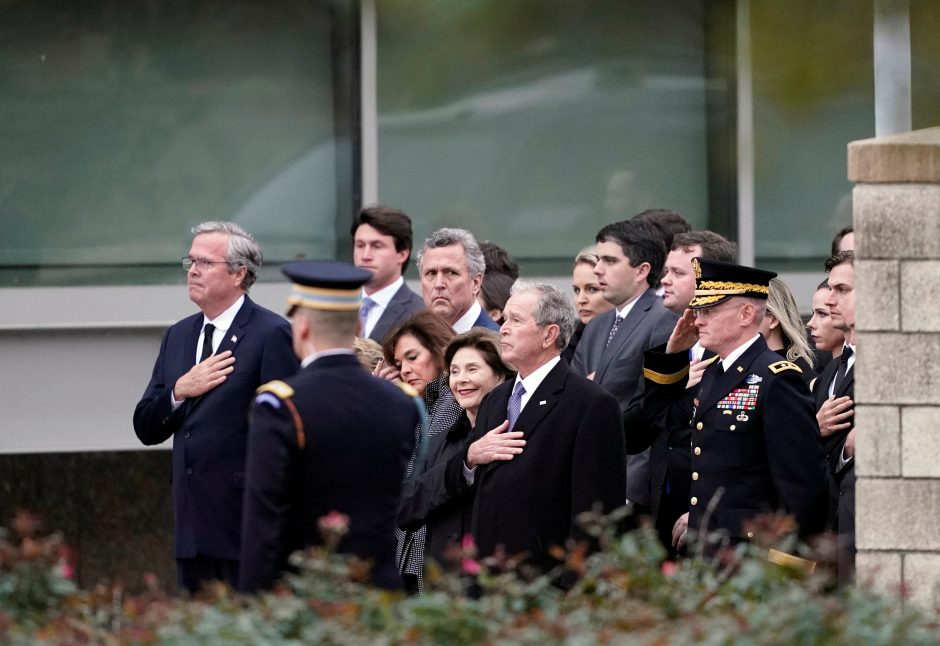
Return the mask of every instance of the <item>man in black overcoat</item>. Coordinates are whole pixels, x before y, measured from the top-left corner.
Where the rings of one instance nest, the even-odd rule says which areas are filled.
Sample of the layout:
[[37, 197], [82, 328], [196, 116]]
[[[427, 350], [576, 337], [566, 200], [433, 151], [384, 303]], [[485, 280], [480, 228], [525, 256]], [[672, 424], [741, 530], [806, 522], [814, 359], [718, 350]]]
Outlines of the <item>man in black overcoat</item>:
[[335, 511], [348, 517], [348, 530], [338, 545], [338, 552], [353, 554], [372, 563], [372, 583], [385, 588], [401, 587], [401, 578], [395, 565], [395, 521], [406, 464], [413, 450], [414, 430], [421, 416], [415, 392], [370, 375], [359, 364], [352, 349], [358, 323], [362, 284], [372, 275], [368, 271], [340, 262], [301, 262], [284, 265], [283, 272], [295, 282], [290, 300], [294, 350], [303, 360], [296, 376], [263, 385], [253, 405], [250, 425], [242, 534], [241, 589], [249, 592], [270, 587], [286, 567], [290, 552], [324, 542], [318, 526], [320, 520]]
[[[500, 546], [510, 555], [525, 553], [533, 564], [546, 569], [557, 563], [551, 553], [553, 547], [565, 547], [569, 539], [583, 537], [576, 516], [595, 507], [607, 512], [625, 503], [625, 453], [619, 406], [615, 398], [594, 383], [572, 372], [560, 356], [575, 326], [575, 315], [567, 296], [551, 285], [517, 283], [504, 311], [506, 320], [500, 331], [504, 360], [518, 370], [518, 377], [495, 388], [482, 403], [466, 455], [458, 455], [448, 465], [450, 478], [472, 482], [476, 488], [473, 529], [480, 555], [492, 555]], [[507, 432], [520, 439], [506, 442]]]

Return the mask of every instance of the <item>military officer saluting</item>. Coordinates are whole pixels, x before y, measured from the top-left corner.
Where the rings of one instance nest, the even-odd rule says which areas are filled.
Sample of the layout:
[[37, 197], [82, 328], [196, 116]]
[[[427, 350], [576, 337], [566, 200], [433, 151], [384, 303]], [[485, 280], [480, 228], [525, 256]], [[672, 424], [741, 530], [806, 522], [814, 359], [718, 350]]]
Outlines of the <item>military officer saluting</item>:
[[403, 388], [375, 377], [363, 370], [353, 352], [363, 284], [372, 277], [371, 272], [338, 262], [294, 262], [281, 269], [294, 282], [289, 302], [294, 351], [303, 362], [297, 375], [261, 386], [252, 408], [248, 444], [242, 538], [240, 588], [248, 592], [270, 587], [285, 568], [290, 552], [322, 542], [317, 521], [334, 510], [349, 516], [349, 527], [337, 549], [373, 562], [373, 583], [386, 588], [400, 587], [401, 580], [395, 565], [394, 527], [405, 467], [414, 446], [414, 430], [420, 419], [419, 407]]
[[747, 540], [745, 522], [761, 514], [782, 511], [795, 517], [801, 536], [822, 532], [827, 508], [827, 485], [824, 455], [812, 401], [799, 367], [769, 350], [758, 330], [765, 313], [769, 281], [776, 273], [733, 264], [697, 258], [692, 260], [696, 279], [695, 295], [667, 344], [666, 353], [650, 351], [645, 356], [644, 375], [648, 398], [677, 398], [685, 388], [689, 369], [687, 350], [697, 341], [717, 355], [704, 372], [694, 403], [692, 422], [692, 478], [688, 513], [677, 521], [672, 537], [678, 543], [687, 527], [694, 531], [721, 532], [733, 541]]

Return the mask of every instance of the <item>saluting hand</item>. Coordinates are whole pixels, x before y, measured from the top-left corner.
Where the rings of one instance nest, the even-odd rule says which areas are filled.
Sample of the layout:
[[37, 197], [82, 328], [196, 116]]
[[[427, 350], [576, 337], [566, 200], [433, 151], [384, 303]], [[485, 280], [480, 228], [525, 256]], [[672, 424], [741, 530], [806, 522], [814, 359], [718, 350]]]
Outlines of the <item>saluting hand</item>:
[[687, 308], [678, 320], [668, 341], [667, 340], [666, 352], [671, 354], [686, 351], [694, 346], [699, 338], [698, 329], [695, 325], [695, 319], [693, 310]]
[[816, 414], [816, 417], [822, 437], [826, 437], [839, 431], [847, 429], [851, 424], [849, 418], [854, 416], [854, 402], [850, 396], [843, 396], [836, 398], [830, 398], [825, 401]]
[[478, 466], [488, 464], [495, 461], [505, 461], [512, 460], [515, 455], [521, 454], [526, 443], [523, 438], [523, 433], [518, 431], [508, 432], [509, 421], [507, 420], [487, 433], [469, 446], [467, 456], [467, 466], [472, 469]]
[[201, 396], [224, 382], [234, 370], [233, 366], [235, 359], [231, 351], [227, 350], [221, 353], [213, 355], [195, 365], [186, 373], [179, 378], [173, 388], [173, 397], [178, 401]]

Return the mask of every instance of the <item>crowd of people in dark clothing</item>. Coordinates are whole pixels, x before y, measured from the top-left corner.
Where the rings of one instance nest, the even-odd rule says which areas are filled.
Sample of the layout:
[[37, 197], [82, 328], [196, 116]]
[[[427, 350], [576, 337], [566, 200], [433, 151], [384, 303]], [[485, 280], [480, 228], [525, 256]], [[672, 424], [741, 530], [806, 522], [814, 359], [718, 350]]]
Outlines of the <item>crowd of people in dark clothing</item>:
[[[695, 544], [710, 552], [753, 538], [753, 522], [763, 514], [787, 514], [803, 540], [828, 535], [837, 541], [839, 581], [851, 582], [854, 570], [854, 253], [851, 227], [838, 232], [805, 325], [792, 292], [774, 272], [738, 264], [736, 245], [714, 231], [694, 230], [680, 214], [659, 208], [604, 226], [574, 258], [570, 291], [551, 283], [527, 281], [505, 248], [456, 227], [432, 231], [414, 255], [411, 218], [397, 208], [365, 207], [352, 221], [353, 262], [296, 262], [282, 268], [292, 283], [287, 323], [246, 296], [263, 257], [251, 235], [232, 223], [208, 222], [193, 229], [193, 245], [184, 261], [190, 298], [201, 311], [169, 329], [134, 420], [138, 437], [149, 445], [174, 437], [173, 490], [180, 586], [195, 592], [206, 580], [221, 579], [248, 592], [273, 586], [288, 564], [289, 552], [320, 542], [316, 519], [334, 510], [346, 515], [349, 527], [338, 548], [371, 561], [375, 584], [420, 594], [430, 559], [447, 568], [470, 539], [480, 556], [514, 556], [531, 571], [550, 572], [559, 566], [559, 548], [590, 539], [577, 522], [580, 513], [630, 507], [631, 525], [653, 526], [670, 558], [683, 558]], [[413, 263], [422, 291], [417, 295], [403, 279]]]

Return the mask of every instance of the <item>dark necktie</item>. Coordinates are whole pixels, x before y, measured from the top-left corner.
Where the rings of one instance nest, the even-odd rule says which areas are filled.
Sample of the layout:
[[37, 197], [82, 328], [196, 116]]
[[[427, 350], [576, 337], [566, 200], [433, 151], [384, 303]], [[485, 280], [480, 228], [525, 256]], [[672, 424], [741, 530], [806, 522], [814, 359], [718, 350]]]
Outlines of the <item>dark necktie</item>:
[[213, 324], [205, 324], [204, 330], [203, 345], [200, 358], [200, 363], [213, 354], [213, 349], [212, 344], [215, 327]]
[[848, 369], [848, 364], [849, 360], [853, 354], [853, 350], [850, 346], [846, 345], [840, 358], [839, 368], [838, 368], [834, 382], [833, 389], [833, 396], [837, 393], [844, 382]]
[[618, 314], [615, 319], [614, 323], [610, 331], [607, 342], [604, 348], [606, 348], [614, 337], [620, 325], [624, 319]]

